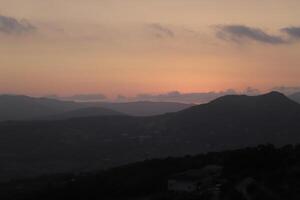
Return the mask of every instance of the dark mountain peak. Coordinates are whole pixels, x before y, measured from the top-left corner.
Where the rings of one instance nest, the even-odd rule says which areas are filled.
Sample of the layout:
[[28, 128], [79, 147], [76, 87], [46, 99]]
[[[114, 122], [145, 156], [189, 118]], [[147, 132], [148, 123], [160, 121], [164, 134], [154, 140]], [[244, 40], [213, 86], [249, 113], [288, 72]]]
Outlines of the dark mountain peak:
[[251, 113], [255, 116], [255, 112], [264, 113], [282, 113], [295, 112], [300, 110], [300, 106], [295, 102], [291, 100], [284, 95], [278, 92], [272, 92], [256, 96], [238, 95], [227, 95], [216, 99], [206, 104], [195, 106], [182, 112], [193, 114], [199, 113], [205, 113], [205, 115], [217, 115], [221, 113], [228, 115], [233, 115], [233, 113], [239, 113], [242, 115], [248, 115]]
[[209, 104], [216, 103], [226, 103], [238, 101], [249, 98], [251, 96], [243, 95], [225, 95], [227, 96], [223, 96], [216, 99], [210, 102]]
[[258, 104], [256, 103], [269, 102], [270, 104], [275, 103], [280, 103], [278, 102], [285, 103], [294, 103], [287, 97], [283, 94], [279, 92], [275, 91], [271, 91], [271, 92], [264, 94], [255, 96], [239, 95], [228, 95], [218, 98], [210, 103], [215, 104], [213, 103], [222, 104], [236, 104], [243, 103], [241, 104], [253, 103]]
[[273, 95], [282, 96], [286, 96], [282, 93], [277, 91], [272, 91], [263, 95]]
[[272, 104], [278, 106], [296, 105], [299, 106], [296, 103], [283, 94], [279, 92], [273, 91], [259, 96], [257, 96], [257, 101], [261, 103]]
[[271, 92], [264, 94], [260, 95], [261, 97], [274, 98], [282, 98], [287, 99], [287, 98], [284, 94], [277, 91], [271, 91]]

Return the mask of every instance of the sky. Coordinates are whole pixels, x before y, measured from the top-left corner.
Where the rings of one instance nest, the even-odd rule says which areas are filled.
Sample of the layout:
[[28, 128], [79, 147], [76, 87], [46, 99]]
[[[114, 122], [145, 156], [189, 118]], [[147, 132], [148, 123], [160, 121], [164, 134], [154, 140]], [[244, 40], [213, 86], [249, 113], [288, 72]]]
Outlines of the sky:
[[53, 94], [67, 96], [78, 94], [89, 94], [100, 93], [112, 98], [119, 95], [132, 96], [143, 94], [161, 94], [176, 91], [187, 93], [217, 91], [225, 91], [229, 89], [242, 90], [249, 86], [264, 91], [276, 87], [300, 87], [300, 0], [294, 0], [103, 0], [0, 0], [0, 93], [14, 93], [40, 96]]

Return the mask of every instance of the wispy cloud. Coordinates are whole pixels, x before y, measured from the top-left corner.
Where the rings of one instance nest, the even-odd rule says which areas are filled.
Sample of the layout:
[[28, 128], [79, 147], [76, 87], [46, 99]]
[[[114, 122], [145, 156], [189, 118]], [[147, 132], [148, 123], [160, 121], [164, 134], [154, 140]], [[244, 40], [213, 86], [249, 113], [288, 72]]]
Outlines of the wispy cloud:
[[36, 27], [30, 23], [26, 20], [18, 20], [12, 17], [8, 17], [6, 16], [0, 15], [0, 32], [6, 34], [10, 34], [10, 35], [14, 34], [17, 35], [26, 33], [31, 32], [36, 30]]
[[289, 42], [283, 38], [284, 37], [269, 34], [261, 29], [257, 28], [250, 27], [243, 25], [220, 25], [216, 26], [217, 31], [216, 34], [219, 39], [228, 40], [233, 41], [239, 43], [244, 41], [245, 40], [251, 40], [262, 43], [275, 45], [278, 44], [285, 44]]
[[173, 31], [167, 26], [157, 23], [153, 23], [151, 24], [147, 24], [147, 26], [153, 33], [156, 37], [160, 38], [171, 37], [175, 37], [175, 35], [174, 31]]

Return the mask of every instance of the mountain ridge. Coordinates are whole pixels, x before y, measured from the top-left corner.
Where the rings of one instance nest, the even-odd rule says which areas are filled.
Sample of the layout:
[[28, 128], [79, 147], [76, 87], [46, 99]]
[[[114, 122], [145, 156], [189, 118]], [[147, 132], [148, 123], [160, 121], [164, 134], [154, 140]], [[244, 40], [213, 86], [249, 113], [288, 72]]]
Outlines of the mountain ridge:
[[[89, 103], [69, 101], [64, 101], [48, 98], [40, 97], [42, 98], [35, 97], [31, 97], [23, 95], [0, 95], [0, 121], [13, 120], [40, 120], [49, 118], [51, 116], [59, 115], [63, 115], [64, 113], [72, 111], [76, 112], [75, 110], [93, 107], [98, 111], [99, 115], [108, 115], [107, 110], [111, 110], [111, 114], [121, 113], [129, 115], [146, 116], [153, 115], [157, 115], [169, 112], [175, 112], [186, 108], [192, 106], [188, 104], [161, 102], [139, 102], [117, 103]], [[103, 109], [103, 113], [99, 112], [101, 107]], [[87, 115], [85, 114], [78, 117], [83, 117]], [[95, 110], [94, 113], [98, 113]], [[77, 114], [79, 113], [77, 110]]]
[[[199, 105], [178, 112], [149, 117], [123, 116], [100, 116], [61, 120], [14, 122], [0, 122], [1, 137], [0, 144], [0, 158], [3, 162], [6, 170], [0, 176], [15, 176], [19, 173], [29, 175], [36, 175], [43, 168], [49, 173], [58, 172], [96, 168], [105, 168], [151, 158], [174, 156], [183, 156], [187, 154], [195, 154], [204, 152], [225, 150], [253, 146], [260, 144], [272, 143], [278, 146], [288, 144], [300, 143], [300, 105], [277, 93], [255, 97], [224, 97], [207, 104]], [[29, 160], [35, 164], [24, 164], [24, 160]], [[242, 103], [236, 104], [231, 102], [240, 102], [240, 98], [249, 106]], [[54, 166], [49, 169], [49, 165]]]

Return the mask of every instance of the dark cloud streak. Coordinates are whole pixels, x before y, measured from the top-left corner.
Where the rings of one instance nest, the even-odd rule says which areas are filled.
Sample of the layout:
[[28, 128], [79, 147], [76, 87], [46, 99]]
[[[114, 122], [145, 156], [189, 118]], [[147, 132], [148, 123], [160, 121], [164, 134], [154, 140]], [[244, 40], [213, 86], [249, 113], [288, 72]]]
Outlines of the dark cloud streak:
[[24, 20], [18, 20], [14, 18], [1, 15], [0, 16], [0, 32], [5, 34], [12, 35], [18, 35], [31, 32], [36, 30], [36, 27], [29, 23], [28, 21]]
[[300, 39], [300, 27], [296, 27], [292, 26], [293, 27], [288, 27], [281, 29], [281, 31], [289, 35], [289, 36], [293, 38]]
[[233, 41], [239, 43], [245, 40], [246, 39], [251, 40], [262, 43], [275, 45], [278, 44], [286, 44], [287, 42], [285, 39], [280, 36], [271, 35], [258, 28], [249, 27], [244, 25], [218, 25], [217, 28], [217, 34], [216, 32], [217, 37], [224, 40], [228, 40]]
[[154, 31], [155, 36], [159, 38], [162, 38], [167, 37], [171, 38], [175, 37], [175, 33], [168, 27], [160, 24], [158, 23], [147, 24], [148, 28], [149, 28], [153, 31]]

